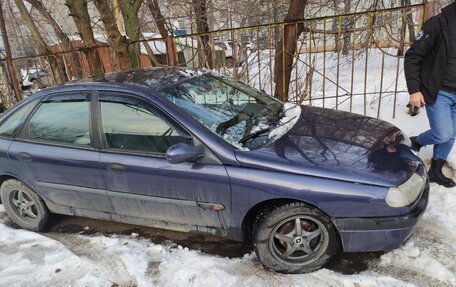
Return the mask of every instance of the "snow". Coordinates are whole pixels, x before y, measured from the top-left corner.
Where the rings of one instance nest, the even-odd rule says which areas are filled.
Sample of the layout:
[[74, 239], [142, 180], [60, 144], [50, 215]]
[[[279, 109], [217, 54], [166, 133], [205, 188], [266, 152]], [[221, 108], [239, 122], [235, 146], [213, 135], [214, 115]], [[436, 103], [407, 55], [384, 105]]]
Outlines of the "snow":
[[285, 114], [280, 120], [280, 122], [277, 128], [271, 130], [270, 134], [269, 135], [269, 139], [275, 140], [281, 137], [285, 134], [295, 125], [299, 118], [301, 114], [301, 108], [299, 105], [291, 103], [285, 103], [284, 106], [284, 110]]
[[[384, 255], [379, 263], [374, 263], [372, 269], [356, 275], [345, 275], [325, 269], [308, 274], [294, 275], [278, 274], [267, 270], [261, 265], [253, 254], [247, 254], [242, 258], [229, 259], [205, 254], [181, 246], [152, 244], [148, 239], [114, 235], [110, 237], [101, 235], [87, 236], [72, 234], [60, 235], [52, 234], [55, 240], [39, 234], [9, 227], [5, 223], [6, 219], [2, 206], [0, 214], [3, 219], [0, 225], [0, 286], [111, 286], [115, 283], [119, 286], [275, 286], [393, 286], [452, 286], [456, 284], [454, 275], [449, 267], [454, 271], [454, 264], [450, 251], [442, 248], [440, 260], [430, 252], [440, 244], [434, 243], [418, 247], [410, 243], [402, 248]], [[407, 276], [416, 276], [421, 273], [426, 281], [417, 280], [408, 283]], [[447, 191], [437, 189], [439, 193]]]
[[194, 77], [198, 75], [199, 76], [203, 75], [203, 72], [199, 70], [193, 70], [188, 69], [184, 70], [179, 70], [179, 73], [188, 78], [190, 78]]
[[[369, 287], [386, 286], [401, 287], [456, 286], [456, 188], [448, 189], [432, 183], [428, 207], [414, 234], [404, 246], [383, 255], [378, 259], [369, 259], [367, 270], [358, 274], [348, 275], [325, 269], [308, 274], [290, 275], [278, 274], [265, 269], [253, 254], [246, 254], [241, 258], [230, 259], [208, 254], [169, 242], [165, 244], [155, 244], [149, 239], [145, 239], [138, 234], [105, 236], [100, 234], [89, 235], [75, 234], [45, 233], [41, 234], [13, 228], [2, 205], [0, 205], [0, 286], [174, 286], [296, 286]], [[415, 135], [429, 127], [424, 110], [412, 118], [406, 112], [407, 97], [403, 96], [394, 101], [393, 97], [384, 97], [379, 118], [392, 122], [409, 135]], [[444, 172], [456, 179], [452, 169], [456, 169], [456, 151], [449, 158], [449, 167]], [[373, 99], [368, 99], [367, 114], [376, 117], [378, 102]], [[429, 164], [432, 153], [432, 146], [422, 149], [419, 155]], [[364, 99], [358, 96], [353, 103], [353, 110], [360, 113], [364, 107]], [[291, 104], [287, 104], [286, 118], [293, 119], [298, 112]], [[385, 69], [393, 70], [396, 64], [392, 62]], [[396, 118], [392, 114], [392, 105], [396, 105]], [[400, 76], [399, 88], [404, 86], [403, 77]], [[369, 78], [376, 77], [374, 71], [369, 71]], [[362, 78], [355, 90], [362, 89]], [[273, 131], [274, 136], [279, 135], [281, 131]], [[370, 60], [376, 62], [374, 55]], [[344, 104], [341, 108], [349, 109]], [[324, 105], [330, 107], [329, 102]]]

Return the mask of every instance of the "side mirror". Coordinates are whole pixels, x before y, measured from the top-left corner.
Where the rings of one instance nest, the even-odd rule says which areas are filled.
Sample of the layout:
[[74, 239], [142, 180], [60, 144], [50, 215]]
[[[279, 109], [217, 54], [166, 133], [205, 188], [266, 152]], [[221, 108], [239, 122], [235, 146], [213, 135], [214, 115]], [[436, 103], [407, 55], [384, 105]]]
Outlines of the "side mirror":
[[204, 155], [204, 148], [203, 146], [199, 146], [195, 147], [184, 143], [179, 143], [172, 146], [167, 150], [166, 155], [167, 161], [172, 164], [176, 164], [184, 162], [194, 162], [200, 157]]

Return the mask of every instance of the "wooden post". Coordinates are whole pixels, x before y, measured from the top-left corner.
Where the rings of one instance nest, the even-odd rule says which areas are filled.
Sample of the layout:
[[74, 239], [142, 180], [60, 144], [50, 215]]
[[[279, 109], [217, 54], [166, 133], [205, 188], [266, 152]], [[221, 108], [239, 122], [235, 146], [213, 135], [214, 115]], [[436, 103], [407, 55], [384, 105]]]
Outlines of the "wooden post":
[[10, 80], [12, 84], [15, 95], [15, 97], [18, 102], [22, 100], [22, 94], [17, 77], [17, 76], [12, 60], [12, 55], [6, 30], [6, 28], [3, 15], [3, 2], [4, 1], [0, 0], [0, 28], [2, 35], [3, 43], [5, 47], [6, 56], [7, 64]]

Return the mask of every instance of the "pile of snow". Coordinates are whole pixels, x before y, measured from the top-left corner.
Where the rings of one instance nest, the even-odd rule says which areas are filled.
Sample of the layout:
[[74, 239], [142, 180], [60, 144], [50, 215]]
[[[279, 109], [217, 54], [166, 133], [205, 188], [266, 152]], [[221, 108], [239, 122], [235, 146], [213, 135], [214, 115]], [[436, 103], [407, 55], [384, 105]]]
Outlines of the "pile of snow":
[[295, 125], [299, 118], [301, 114], [301, 108], [299, 105], [290, 103], [285, 103], [284, 106], [284, 115], [280, 120], [279, 125], [278, 123], [277, 128], [272, 129], [270, 133], [269, 134], [269, 139], [274, 140], [278, 139], [284, 135]]
[[[47, 286], [51, 285], [68, 286], [111, 286], [116, 283], [120, 286], [269, 286], [408, 286], [416, 286], [385, 274], [368, 272], [364, 274], [348, 276], [324, 269], [310, 274], [296, 275], [284, 275], [265, 270], [252, 253], [236, 260], [207, 255], [179, 246], [166, 246], [153, 244], [149, 240], [124, 236], [87, 236], [70, 234], [64, 235], [53, 234], [60, 242], [36, 233], [15, 229], [5, 225], [3, 220], [0, 226], [0, 286]], [[5, 217], [4, 210], [0, 210], [1, 217]]]

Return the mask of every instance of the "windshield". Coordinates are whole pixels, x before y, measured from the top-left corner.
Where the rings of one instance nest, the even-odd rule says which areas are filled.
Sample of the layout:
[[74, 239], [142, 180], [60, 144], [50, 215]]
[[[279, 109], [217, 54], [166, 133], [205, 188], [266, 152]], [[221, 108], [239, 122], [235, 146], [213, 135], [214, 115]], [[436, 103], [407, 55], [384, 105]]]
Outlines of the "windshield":
[[[220, 137], [235, 147], [253, 149], [258, 148], [270, 140], [278, 138], [276, 128], [281, 127], [281, 133], [290, 127], [290, 120], [283, 124], [281, 119], [288, 114], [287, 110], [292, 106], [296, 107], [298, 105], [284, 104], [246, 85], [234, 80], [211, 74], [205, 74], [172, 87], [165, 88], [162, 92], [164, 96]], [[268, 136], [274, 134], [273, 138]]]

